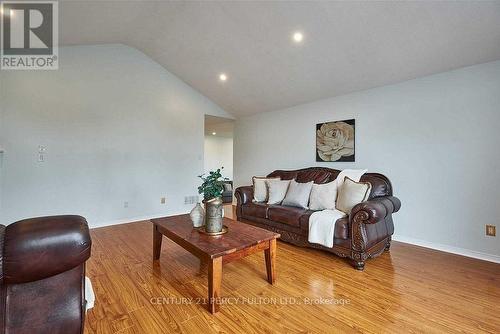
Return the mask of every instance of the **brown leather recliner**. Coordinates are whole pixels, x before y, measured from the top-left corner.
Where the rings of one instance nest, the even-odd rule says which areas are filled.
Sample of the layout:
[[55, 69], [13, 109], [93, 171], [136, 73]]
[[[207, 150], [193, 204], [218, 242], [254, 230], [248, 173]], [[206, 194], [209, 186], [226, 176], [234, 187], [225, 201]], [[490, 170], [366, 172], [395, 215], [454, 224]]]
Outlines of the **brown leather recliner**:
[[[389, 249], [394, 228], [392, 214], [400, 209], [400, 200], [392, 195], [392, 186], [388, 178], [381, 174], [373, 173], [368, 173], [362, 176], [361, 181], [371, 183], [372, 189], [368, 200], [355, 206], [349, 216], [338, 220], [335, 224], [334, 235], [334, 247], [330, 248], [308, 242], [309, 218], [314, 211], [299, 208], [253, 202], [253, 186], [238, 187], [235, 192], [237, 203], [236, 213], [238, 220], [250, 224], [280, 233], [282, 240], [299, 246], [316, 248], [331, 252], [339, 256], [352, 259], [354, 267], [363, 271], [366, 259], [374, 257]], [[338, 170], [320, 167], [305, 168], [307, 169], [285, 171], [279, 170], [272, 172], [268, 177], [279, 177], [283, 180], [295, 179], [299, 183], [313, 181], [317, 184], [327, 183], [335, 180], [340, 171]]]
[[0, 333], [10, 334], [35, 333], [66, 334], [83, 332], [85, 313], [84, 285], [85, 279], [85, 262], [91, 255], [91, 240], [86, 220], [79, 216], [54, 216], [22, 220], [7, 226], [0, 225], [0, 304]]

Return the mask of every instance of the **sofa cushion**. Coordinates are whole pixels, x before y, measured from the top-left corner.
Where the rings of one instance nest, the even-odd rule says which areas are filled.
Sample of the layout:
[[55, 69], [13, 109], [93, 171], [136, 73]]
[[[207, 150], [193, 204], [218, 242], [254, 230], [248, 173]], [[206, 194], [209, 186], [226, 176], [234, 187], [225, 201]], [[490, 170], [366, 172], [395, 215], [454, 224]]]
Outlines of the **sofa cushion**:
[[308, 208], [309, 198], [313, 184], [313, 182], [303, 183], [299, 183], [294, 180], [291, 180], [288, 190], [284, 199], [281, 205], [288, 206], [297, 207], [306, 209]]
[[336, 239], [348, 239], [349, 235], [349, 217], [344, 217], [339, 219], [335, 222], [334, 237]]
[[[334, 239], [348, 240], [349, 236], [349, 217], [347, 216], [337, 220], [335, 224], [334, 233]], [[312, 210], [306, 210], [300, 218], [301, 229], [307, 231], [309, 230], [309, 219], [312, 213], [317, 212]]]
[[[254, 198], [252, 199], [256, 202], [266, 202], [268, 198], [268, 191], [266, 181], [270, 178], [263, 177], [259, 177], [255, 176], [252, 178], [253, 184], [253, 192]], [[275, 179], [279, 179], [279, 177], [275, 177], [277, 178], [272, 178]]]
[[348, 177], [346, 177], [344, 182], [338, 190], [336, 205], [336, 209], [346, 213], [346, 214], [350, 214], [353, 207], [359, 203], [367, 200], [370, 194], [371, 186], [370, 182], [356, 182]]
[[267, 204], [281, 204], [281, 203], [285, 197], [288, 189], [289, 188], [290, 180], [283, 180], [267, 179], [266, 183], [268, 187], [268, 197]]
[[322, 184], [314, 184], [311, 191], [310, 197], [309, 208], [313, 210], [335, 209], [335, 205], [337, 194], [337, 185], [336, 180], [328, 183]]
[[248, 217], [267, 218], [267, 210], [269, 206], [267, 204], [263, 203], [262, 203], [251, 202], [246, 204], [242, 205], [241, 209], [242, 211], [242, 215]]
[[274, 206], [270, 206], [268, 210], [268, 219], [277, 222], [297, 227], [300, 227], [300, 219], [308, 210], [300, 208], [294, 207]]

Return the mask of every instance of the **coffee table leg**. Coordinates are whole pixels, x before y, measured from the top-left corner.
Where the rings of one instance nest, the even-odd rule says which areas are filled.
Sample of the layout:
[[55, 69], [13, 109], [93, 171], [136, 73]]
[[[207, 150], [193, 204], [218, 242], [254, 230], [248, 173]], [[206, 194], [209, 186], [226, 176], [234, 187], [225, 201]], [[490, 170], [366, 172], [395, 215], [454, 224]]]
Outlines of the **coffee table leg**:
[[209, 261], [208, 276], [208, 308], [211, 313], [215, 313], [219, 311], [219, 302], [221, 285], [222, 277], [222, 257], [218, 257]]
[[160, 257], [162, 241], [162, 234], [157, 230], [157, 226], [153, 224], [153, 260], [158, 260]]
[[274, 284], [276, 279], [275, 270], [276, 245], [276, 239], [272, 239], [274, 240], [269, 241], [269, 248], [265, 250], [265, 258], [267, 275], [267, 279], [270, 284]]

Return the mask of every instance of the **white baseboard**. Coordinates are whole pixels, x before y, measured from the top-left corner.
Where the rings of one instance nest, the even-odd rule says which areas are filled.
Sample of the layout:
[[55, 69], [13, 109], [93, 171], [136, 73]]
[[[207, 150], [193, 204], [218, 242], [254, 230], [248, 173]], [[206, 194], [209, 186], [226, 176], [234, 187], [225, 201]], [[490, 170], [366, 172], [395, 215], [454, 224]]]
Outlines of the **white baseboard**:
[[115, 225], [124, 224], [135, 222], [148, 220], [167, 216], [173, 216], [177, 215], [186, 214], [190, 212], [188, 211], [186, 212], [171, 213], [165, 214], [166, 213], [147, 216], [133, 217], [110, 221], [104, 222], [89, 222], [89, 228], [91, 229], [98, 228]]
[[419, 246], [445, 252], [464, 256], [483, 260], [496, 263], [500, 263], [500, 256], [498, 255], [484, 253], [467, 249], [431, 242], [413, 238], [402, 236], [393, 235], [392, 240], [400, 242]]

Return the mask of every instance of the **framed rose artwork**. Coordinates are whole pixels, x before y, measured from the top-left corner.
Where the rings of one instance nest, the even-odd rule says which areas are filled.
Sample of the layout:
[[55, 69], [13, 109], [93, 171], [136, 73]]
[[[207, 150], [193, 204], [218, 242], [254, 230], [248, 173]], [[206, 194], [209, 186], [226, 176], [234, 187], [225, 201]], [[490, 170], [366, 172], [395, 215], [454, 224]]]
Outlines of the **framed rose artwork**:
[[354, 118], [349, 120], [337, 121], [322, 123], [316, 125], [316, 162], [331, 162], [335, 161], [340, 162], [355, 162], [355, 122]]

